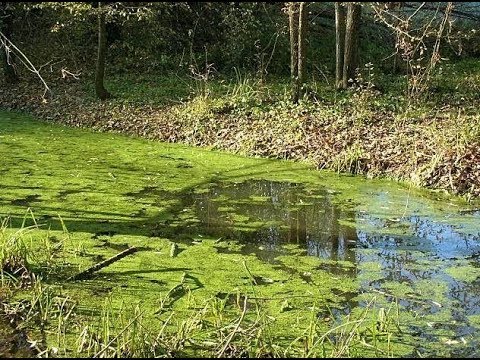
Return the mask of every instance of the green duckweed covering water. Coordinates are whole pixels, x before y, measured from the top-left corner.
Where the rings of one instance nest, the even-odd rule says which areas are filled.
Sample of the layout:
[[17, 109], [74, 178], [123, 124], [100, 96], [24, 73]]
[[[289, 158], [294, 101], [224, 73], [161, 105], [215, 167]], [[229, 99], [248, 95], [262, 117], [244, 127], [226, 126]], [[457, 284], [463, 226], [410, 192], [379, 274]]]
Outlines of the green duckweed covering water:
[[[346, 338], [341, 331], [333, 332], [323, 347], [314, 347], [315, 340], [343, 323], [347, 327], [351, 319], [365, 319], [358, 331], [360, 340], [339, 354], [351, 356], [477, 356], [480, 307], [478, 256], [480, 252], [480, 216], [459, 198], [412, 188], [396, 183], [317, 171], [304, 164], [263, 159], [246, 158], [204, 149], [154, 142], [112, 134], [102, 134], [41, 123], [22, 115], [0, 112], [0, 217], [8, 219], [9, 231], [36, 224], [39, 228], [26, 235], [32, 262], [56, 296], [67, 296], [75, 302], [75, 315], [68, 319], [68, 332], [52, 321], [46, 336], [47, 347], [67, 349], [59, 355], [87, 354], [79, 341], [90, 329], [104, 326], [106, 317], [128, 322], [129, 316], [142, 316], [152, 332], [165, 328], [172, 333], [182, 332], [191, 338], [191, 342], [169, 345], [178, 350], [173, 355], [207, 356], [214, 322], [222, 320], [233, 323], [246, 307], [245, 321], [262, 329], [262, 343], [245, 349], [251, 356], [266, 343], [273, 349], [283, 348], [286, 355], [324, 356]], [[92, 278], [81, 281], [67, 280], [74, 274], [131, 246], [136, 246], [139, 251], [97, 272]], [[186, 320], [204, 310], [203, 320], [194, 326]], [[16, 295], [15, 301], [32, 296], [25, 291]], [[39, 327], [29, 324], [32, 336], [38, 335]], [[247, 305], [240, 300], [247, 296]]]

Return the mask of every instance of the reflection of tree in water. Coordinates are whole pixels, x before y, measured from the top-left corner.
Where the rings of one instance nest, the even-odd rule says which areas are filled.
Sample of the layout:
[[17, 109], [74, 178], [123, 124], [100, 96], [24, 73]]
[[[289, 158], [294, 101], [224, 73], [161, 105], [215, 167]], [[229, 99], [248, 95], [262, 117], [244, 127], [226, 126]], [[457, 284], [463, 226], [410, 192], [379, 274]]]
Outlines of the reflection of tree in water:
[[[382, 261], [382, 268], [399, 270], [401, 265], [409, 262], [416, 261], [419, 251], [427, 259], [439, 260], [443, 261], [474, 257], [480, 253], [480, 234], [464, 234], [451, 225], [433, 221], [426, 217], [413, 216], [404, 218], [401, 222], [394, 222], [380, 219], [363, 213], [356, 218], [361, 219], [383, 232], [379, 234], [371, 231], [358, 230], [358, 241], [363, 247], [379, 249], [379, 254]], [[399, 235], [396, 230], [400, 227], [405, 229], [405, 235]], [[426, 278], [418, 274], [414, 278]]]
[[273, 252], [280, 251], [281, 246], [290, 243], [297, 244], [306, 249], [307, 254], [327, 259], [338, 260], [354, 260], [352, 249], [357, 239], [355, 228], [340, 225], [338, 221], [340, 217], [347, 219], [353, 217], [353, 211], [342, 211], [332, 203], [328, 193], [322, 190], [308, 192], [301, 186], [296, 184], [266, 181], [248, 181], [240, 184], [219, 185], [214, 187], [207, 193], [197, 195], [194, 205], [201, 229], [209, 235], [229, 237], [240, 241], [248, 247], [254, 245]]
[[[365, 221], [375, 228], [382, 230], [380, 234], [374, 232], [358, 230], [358, 241], [361, 246], [376, 250], [366, 252], [358, 251], [356, 262], [360, 264], [366, 262], [374, 262], [380, 264], [383, 278], [366, 285], [381, 288], [384, 281], [406, 284], [410, 285], [412, 298], [405, 296], [399, 301], [404, 308], [419, 314], [435, 314], [445, 308], [451, 312], [450, 318], [442, 323], [443, 328], [453, 330], [457, 337], [472, 334], [478, 330], [468, 324], [467, 316], [480, 314], [480, 279], [473, 282], [457, 280], [446, 272], [446, 268], [454, 268], [460, 264], [468, 265], [474, 268], [479, 266], [478, 257], [480, 250], [480, 234], [464, 234], [454, 226], [433, 220], [427, 217], [414, 216], [403, 218], [401, 222], [393, 222], [363, 213], [357, 215], [357, 221]], [[427, 280], [433, 287], [444, 285], [446, 290], [442, 292], [445, 297], [439, 306], [430, 303], [433, 299], [422, 299], [422, 293], [429, 290], [421, 288], [416, 285], [421, 280]], [[399, 225], [407, 230], [403, 236], [398, 234]], [[478, 339], [467, 345], [471, 347], [479, 344]]]

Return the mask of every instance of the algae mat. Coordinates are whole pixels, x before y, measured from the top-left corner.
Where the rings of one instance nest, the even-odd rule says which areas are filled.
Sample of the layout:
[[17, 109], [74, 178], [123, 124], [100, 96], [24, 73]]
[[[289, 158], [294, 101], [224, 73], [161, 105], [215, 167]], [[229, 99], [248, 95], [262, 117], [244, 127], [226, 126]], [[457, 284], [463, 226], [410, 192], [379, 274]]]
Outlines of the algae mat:
[[[3, 111], [0, 115], [0, 217], [7, 220], [10, 233], [26, 228], [24, 235], [31, 251], [30, 262], [43, 277], [43, 286], [53, 298], [71, 301], [75, 309], [61, 325], [52, 315], [49, 332], [41, 331], [46, 347], [59, 355], [94, 355], [85, 351], [85, 334], [99, 328], [112, 317], [125, 321], [141, 314], [152, 330], [187, 334], [190, 340], [177, 343], [165, 354], [173, 356], [206, 356], [212, 347], [231, 352], [231, 356], [256, 356], [267, 341], [271, 355], [349, 356], [478, 356], [480, 317], [480, 211], [473, 205], [443, 194], [416, 189], [398, 183], [317, 171], [305, 164], [274, 160], [248, 158], [205, 149], [155, 142], [114, 134], [102, 134], [39, 122], [20, 114]], [[258, 342], [240, 352], [231, 350], [236, 338], [218, 336], [220, 319], [233, 326], [244, 311], [242, 331], [262, 329], [262, 336], [250, 336]], [[85, 281], [68, 281], [69, 276], [134, 245], [139, 251], [103, 269]], [[355, 324], [355, 318], [364, 320], [356, 331], [358, 339], [341, 352], [335, 345], [347, 341], [341, 327]], [[17, 294], [15, 302], [32, 295], [27, 291]], [[201, 312], [204, 317], [197, 323], [187, 322]], [[39, 326], [27, 324], [33, 337]]]

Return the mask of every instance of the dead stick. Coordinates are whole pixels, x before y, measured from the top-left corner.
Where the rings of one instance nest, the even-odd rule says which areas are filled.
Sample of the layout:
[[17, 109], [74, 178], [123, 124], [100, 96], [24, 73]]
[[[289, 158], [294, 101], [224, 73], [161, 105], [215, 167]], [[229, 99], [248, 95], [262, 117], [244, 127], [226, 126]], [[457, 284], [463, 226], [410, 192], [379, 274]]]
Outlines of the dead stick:
[[87, 269], [69, 278], [69, 280], [78, 280], [87, 278], [90, 275], [94, 272], [99, 270], [137, 251], [137, 247], [131, 247], [127, 249], [110, 258], [103, 261], [94, 265]]
[[218, 354], [218, 358], [222, 358], [225, 352], [225, 351], [229, 345], [235, 335], [239, 329], [240, 325], [242, 322], [245, 316], [247, 309], [247, 296], [245, 296], [244, 303], [244, 307], [241, 315], [233, 331], [230, 335], [222, 349]]

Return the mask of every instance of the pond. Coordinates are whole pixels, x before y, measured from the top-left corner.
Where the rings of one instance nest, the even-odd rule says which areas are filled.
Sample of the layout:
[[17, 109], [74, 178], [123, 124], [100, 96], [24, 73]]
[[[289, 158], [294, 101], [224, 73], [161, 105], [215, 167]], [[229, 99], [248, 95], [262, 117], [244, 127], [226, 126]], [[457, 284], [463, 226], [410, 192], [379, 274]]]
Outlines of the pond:
[[[12, 230], [37, 223], [39, 232], [31, 235], [31, 246], [41, 249], [45, 236], [63, 244], [65, 250], [55, 263], [50, 285], [83, 302], [79, 307], [87, 322], [108, 300], [116, 310], [128, 303], [141, 304], [154, 320], [159, 300], [180, 282], [188, 286], [189, 295], [176, 297], [170, 306], [179, 314], [187, 314], [192, 307], [190, 296], [196, 297], [196, 305], [205, 299], [230, 297], [239, 293], [263, 300], [266, 311], [275, 321], [276, 341], [288, 343], [305, 330], [313, 305], [327, 329], [343, 322], [346, 316], [359, 316], [365, 308], [374, 309], [375, 316], [386, 311], [395, 321], [397, 330], [387, 353], [396, 356], [478, 356], [480, 319], [480, 211], [475, 204], [468, 205], [461, 199], [436, 192], [424, 191], [393, 182], [340, 175], [311, 169], [305, 164], [249, 158], [173, 144], [163, 144], [111, 134], [100, 134], [41, 123], [18, 114], [0, 112], [0, 190], [0, 217], [8, 219]], [[99, 271], [93, 278], [78, 282], [67, 281], [70, 275], [129, 247], [136, 246], [140, 251]], [[370, 356], [367, 350], [359, 350], [353, 355]]]

